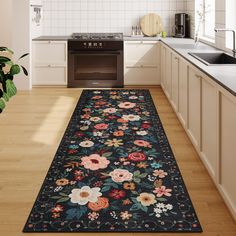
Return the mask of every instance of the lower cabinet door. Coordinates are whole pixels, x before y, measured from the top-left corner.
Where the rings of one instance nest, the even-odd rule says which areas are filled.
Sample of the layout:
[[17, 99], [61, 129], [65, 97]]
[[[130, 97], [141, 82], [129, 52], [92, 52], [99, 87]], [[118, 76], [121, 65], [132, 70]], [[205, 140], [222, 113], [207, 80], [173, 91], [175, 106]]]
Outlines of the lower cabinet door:
[[49, 67], [43, 66], [38, 66], [40, 67], [35, 67], [33, 71], [33, 85], [67, 85], [67, 71], [66, 67], [60, 66], [53, 66]]
[[179, 64], [179, 115], [181, 122], [182, 123], [185, 128], [187, 124], [188, 114], [188, 66], [186, 62], [184, 60], [180, 59]]
[[223, 192], [228, 202], [230, 202], [231, 208], [233, 212], [236, 220], [236, 161], [236, 98], [232, 96], [227, 96], [221, 93], [221, 98], [220, 102], [221, 106], [220, 113], [220, 133], [221, 137], [220, 142], [220, 151], [221, 149], [220, 156], [220, 184]]
[[189, 67], [189, 72], [188, 101], [188, 130], [192, 140], [198, 150], [201, 150], [201, 122], [201, 76], [197, 73], [199, 72], [191, 67]]
[[149, 67], [145, 68], [138, 68], [130, 67], [132, 68], [127, 68], [125, 69], [124, 82], [125, 85], [157, 85], [159, 84], [158, 77], [158, 70], [156, 67], [150, 68]]
[[172, 75], [171, 69], [172, 61], [172, 54], [170, 50], [168, 49], [166, 50], [165, 61], [166, 68], [165, 81], [165, 89], [167, 97], [171, 100], [172, 94], [172, 90], [171, 92], [172, 86], [172, 77], [171, 79]]
[[218, 119], [217, 98], [217, 90], [215, 86], [211, 83], [207, 77], [202, 78], [202, 123], [201, 127], [202, 131], [202, 153], [201, 153], [205, 163], [212, 177], [213, 177], [215, 181], [217, 177], [217, 157], [218, 159], [217, 150], [217, 137], [218, 133], [217, 131], [218, 127], [217, 123]]
[[172, 98], [171, 100], [173, 107], [176, 112], [178, 112], [179, 108], [179, 57], [177, 57], [173, 52], [172, 54], [172, 66], [171, 70], [172, 72], [171, 80], [172, 80], [171, 84]]

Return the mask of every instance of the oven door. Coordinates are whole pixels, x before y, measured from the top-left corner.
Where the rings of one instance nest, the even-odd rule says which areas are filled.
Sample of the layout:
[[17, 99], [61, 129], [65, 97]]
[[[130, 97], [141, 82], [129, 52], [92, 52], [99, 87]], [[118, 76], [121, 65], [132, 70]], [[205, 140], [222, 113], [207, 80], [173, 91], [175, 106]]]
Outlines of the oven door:
[[113, 87], [123, 87], [123, 50], [109, 51], [87, 51], [69, 50], [68, 61], [68, 87]]

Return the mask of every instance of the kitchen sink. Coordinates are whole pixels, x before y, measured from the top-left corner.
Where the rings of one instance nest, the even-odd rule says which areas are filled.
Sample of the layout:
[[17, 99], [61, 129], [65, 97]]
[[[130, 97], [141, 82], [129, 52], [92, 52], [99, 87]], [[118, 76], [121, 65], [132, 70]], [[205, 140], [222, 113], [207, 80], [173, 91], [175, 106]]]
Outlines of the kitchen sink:
[[209, 66], [212, 65], [236, 65], [236, 58], [225, 53], [221, 52], [212, 52], [210, 53], [189, 53], [189, 54], [197, 59], [203, 63]]

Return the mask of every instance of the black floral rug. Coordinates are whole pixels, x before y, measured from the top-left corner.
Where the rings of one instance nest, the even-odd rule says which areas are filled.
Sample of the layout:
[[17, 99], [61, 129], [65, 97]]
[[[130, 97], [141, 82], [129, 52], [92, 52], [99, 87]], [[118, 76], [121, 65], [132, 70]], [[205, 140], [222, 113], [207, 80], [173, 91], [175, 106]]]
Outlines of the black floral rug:
[[108, 232], [112, 231], [133, 232], [202, 232], [201, 227], [182, 178], [150, 94], [148, 90], [84, 90], [72, 117], [31, 212], [23, 231], [28, 232]]

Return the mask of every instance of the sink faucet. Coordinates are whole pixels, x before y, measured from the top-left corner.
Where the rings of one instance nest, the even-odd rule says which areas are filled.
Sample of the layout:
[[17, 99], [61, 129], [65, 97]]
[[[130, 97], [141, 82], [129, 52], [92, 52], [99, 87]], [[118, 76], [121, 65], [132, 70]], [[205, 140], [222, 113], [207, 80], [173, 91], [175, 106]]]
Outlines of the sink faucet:
[[232, 53], [233, 51], [233, 56], [236, 57], [236, 53], [235, 42], [235, 30], [226, 28], [215, 28], [215, 30], [214, 28], [215, 32], [224, 31], [229, 31], [233, 33], [233, 48]]

